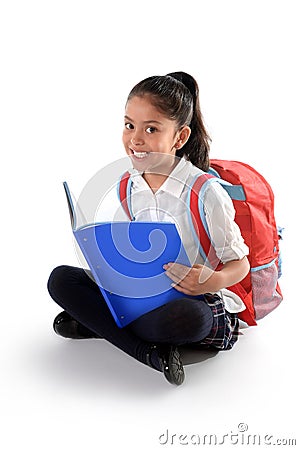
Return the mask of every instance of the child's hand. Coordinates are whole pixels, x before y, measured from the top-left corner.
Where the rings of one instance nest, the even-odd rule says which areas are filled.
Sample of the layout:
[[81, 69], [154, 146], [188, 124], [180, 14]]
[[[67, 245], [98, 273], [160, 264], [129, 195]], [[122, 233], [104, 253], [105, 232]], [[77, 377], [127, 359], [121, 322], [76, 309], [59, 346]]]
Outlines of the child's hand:
[[166, 274], [174, 283], [171, 285], [177, 290], [188, 295], [198, 295], [208, 293], [215, 293], [223, 287], [221, 284], [221, 272], [217, 272], [204, 265], [196, 264], [192, 268], [176, 263], [168, 263], [162, 267], [166, 270]]

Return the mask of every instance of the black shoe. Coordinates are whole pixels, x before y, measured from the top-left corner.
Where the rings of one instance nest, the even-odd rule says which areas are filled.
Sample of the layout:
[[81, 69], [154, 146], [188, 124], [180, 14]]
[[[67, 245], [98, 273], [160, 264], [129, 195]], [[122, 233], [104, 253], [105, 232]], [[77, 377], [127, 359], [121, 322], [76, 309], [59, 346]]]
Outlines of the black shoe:
[[183, 367], [178, 349], [176, 346], [168, 345], [161, 345], [152, 345], [148, 360], [151, 367], [154, 367], [151, 363], [151, 352], [156, 351], [160, 365], [161, 370], [169, 383], [176, 385], [181, 385], [185, 378], [184, 368]]
[[98, 335], [97, 335], [87, 328], [85, 327], [72, 317], [65, 311], [62, 311], [54, 320], [53, 324], [53, 328], [56, 333], [61, 336], [66, 338], [77, 339], [102, 338]]

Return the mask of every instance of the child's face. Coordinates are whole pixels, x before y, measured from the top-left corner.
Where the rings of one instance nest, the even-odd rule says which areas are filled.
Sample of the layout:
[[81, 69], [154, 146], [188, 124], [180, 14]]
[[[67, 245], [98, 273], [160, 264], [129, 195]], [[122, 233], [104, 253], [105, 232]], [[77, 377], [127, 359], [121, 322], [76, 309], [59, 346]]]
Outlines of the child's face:
[[178, 147], [176, 144], [180, 138], [180, 133], [176, 127], [176, 122], [167, 118], [156, 108], [151, 103], [148, 96], [141, 97], [135, 96], [128, 101], [125, 110], [125, 124], [123, 132], [123, 142], [126, 152], [131, 158], [136, 167], [145, 166], [147, 161], [150, 162], [150, 158], [153, 158], [153, 153], [157, 154], [174, 156]]

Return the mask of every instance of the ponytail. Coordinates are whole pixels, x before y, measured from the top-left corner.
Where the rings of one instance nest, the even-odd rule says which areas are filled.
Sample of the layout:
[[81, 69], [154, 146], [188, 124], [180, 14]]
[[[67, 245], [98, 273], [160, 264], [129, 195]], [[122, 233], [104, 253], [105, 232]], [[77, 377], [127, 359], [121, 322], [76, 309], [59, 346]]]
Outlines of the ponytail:
[[191, 94], [193, 99], [193, 112], [190, 124], [186, 124], [191, 128], [191, 134], [188, 140], [184, 146], [176, 152], [176, 156], [180, 157], [184, 156], [196, 166], [205, 171], [208, 171], [209, 167], [209, 160], [210, 142], [211, 140], [205, 128], [200, 108], [199, 91], [198, 85], [195, 79], [190, 75], [184, 72], [175, 72], [167, 74], [184, 84]]

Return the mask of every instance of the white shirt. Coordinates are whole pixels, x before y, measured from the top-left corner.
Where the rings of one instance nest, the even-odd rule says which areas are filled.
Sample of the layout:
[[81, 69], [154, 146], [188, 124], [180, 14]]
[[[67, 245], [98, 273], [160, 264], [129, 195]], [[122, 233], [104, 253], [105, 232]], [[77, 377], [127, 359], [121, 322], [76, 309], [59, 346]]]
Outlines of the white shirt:
[[[191, 264], [203, 264], [203, 260], [198, 250], [187, 212], [187, 195], [193, 179], [204, 172], [182, 158], [161, 187], [154, 193], [144, 179], [141, 173], [134, 169], [130, 171], [132, 180], [131, 195], [131, 209], [136, 221], [163, 221], [175, 223], [182, 240], [183, 245], [190, 260]], [[227, 193], [219, 183], [211, 183], [204, 194], [203, 203], [208, 229], [218, 257], [224, 263], [234, 260], [241, 259], [249, 253], [249, 249], [245, 244], [238, 226], [234, 221], [235, 211], [232, 201]], [[245, 309], [243, 302], [237, 295], [227, 289], [223, 289], [217, 293], [223, 298], [226, 310], [233, 313], [239, 312]]]

